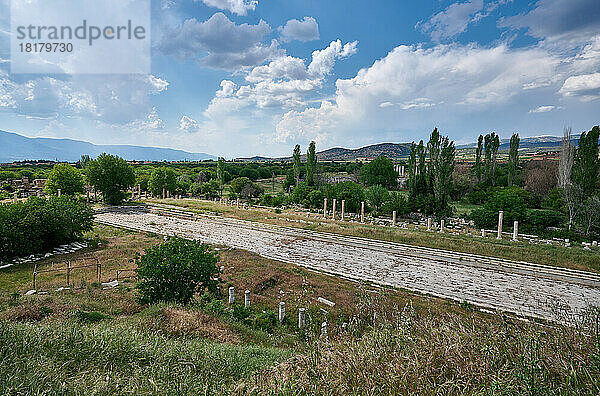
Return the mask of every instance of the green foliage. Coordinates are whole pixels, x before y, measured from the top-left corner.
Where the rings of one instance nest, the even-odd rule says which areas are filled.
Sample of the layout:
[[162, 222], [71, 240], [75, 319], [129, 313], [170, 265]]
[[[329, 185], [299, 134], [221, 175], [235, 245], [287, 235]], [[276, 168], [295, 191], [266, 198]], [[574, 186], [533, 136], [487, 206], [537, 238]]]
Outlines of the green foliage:
[[324, 200], [324, 196], [321, 190], [312, 190], [308, 195], [306, 200], [311, 208], [318, 208], [323, 204]]
[[359, 177], [362, 183], [367, 186], [372, 186], [379, 185], [391, 189], [395, 189], [397, 186], [397, 181], [398, 175], [394, 168], [393, 162], [388, 158], [384, 156], [381, 156], [360, 168]]
[[527, 202], [529, 199], [529, 193], [519, 187], [513, 186], [512, 187], [498, 188], [493, 190], [482, 208], [476, 209], [471, 212], [471, 217], [478, 227], [482, 227], [491, 228], [497, 225], [499, 211], [504, 211], [504, 224], [510, 227], [515, 219], [524, 225], [526, 216]]
[[220, 157], [218, 158], [216, 176], [217, 180], [219, 183], [219, 194], [222, 195], [223, 189], [223, 187], [226, 181], [226, 175], [225, 166], [225, 162], [224, 158]]
[[0, 171], [0, 181], [13, 180], [18, 178], [18, 174], [12, 171]]
[[75, 316], [79, 322], [84, 323], [95, 323], [109, 318], [109, 316], [100, 312], [96, 311], [92, 311], [78, 310], [75, 314]]
[[214, 179], [213, 179], [208, 182], [201, 185], [201, 193], [205, 195], [208, 198], [213, 198], [218, 197], [220, 185], [218, 181]]
[[172, 301], [184, 304], [189, 302], [193, 297], [195, 293], [205, 290], [216, 292], [220, 271], [217, 265], [219, 258], [208, 245], [199, 242], [172, 237], [169, 241], [146, 249], [143, 255], [137, 255], [135, 259], [139, 281], [136, 287], [138, 292], [137, 296], [140, 303], [152, 303], [160, 301]]
[[293, 152], [293, 172], [296, 186], [299, 184], [300, 180], [301, 157], [300, 150], [300, 145], [296, 145]]
[[86, 170], [86, 177], [89, 184], [93, 186], [96, 190], [101, 191], [105, 202], [111, 205], [116, 205], [122, 202], [125, 197], [123, 190], [127, 189], [135, 184], [135, 174], [133, 168], [123, 159], [119, 157], [104, 153], [100, 155], [97, 159], [89, 161]]
[[46, 192], [52, 195], [57, 195], [59, 189], [61, 190], [61, 194], [69, 195], [73, 195], [77, 193], [82, 193], [84, 190], [84, 180], [79, 170], [67, 163], [55, 164], [48, 177], [45, 188]]
[[380, 212], [379, 211], [384, 203], [389, 200], [389, 193], [387, 189], [380, 185], [375, 185], [370, 187], [366, 191], [366, 197], [369, 204], [374, 208], [376, 212]]
[[309, 202], [308, 199], [309, 195], [314, 189], [314, 187], [310, 186], [307, 181], [299, 183], [299, 185], [295, 187], [289, 197], [290, 202], [298, 204], [305, 204]]
[[177, 178], [175, 173], [173, 169], [168, 167], [161, 167], [154, 169], [149, 179], [148, 186], [150, 192], [155, 196], [162, 196], [163, 192], [163, 189], [168, 192], [173, 193], [177, 186]]
[[403, 193], [393, 191], [389, 193], [388, 199], [384, 203], [381, 210], [381, 213], [391, 215], [395, 210], [398, 216], [410, 213], [410, 206], [407, 199]]
[[255, 181], [259, 179], [260, 178], [260, 174], [258, 170], [249, 168], [244, 168], [239, 172], [239, 176], [241, 177], [245, 177], [253, 181]]
[[283, 205], [287, 202], [287, 198], [285, 194], [281, 193], [280, 193], [276, 195], [272, 194], [264, 194], [261, 200], [261, 204], [265, 206], [274, 207], [279, 207]]
[[315, 180], [317, 164], [316, 147], [315, 142], [311, 140], [307, 153], [307, 160], [305, 165], [306, 171], [306, 182], [311, 186], [315, 186]]
[[259, 197], [262, 193], [262, 189], [251, 181], [248, 177], [239, 177], [232, 180], [229, 188], [231, 193], [230, 196], [233, 197], [240, 196], [244, 198], [252, 198]]
[[[453, 183], [455, 148], [454, 143], [446, 137], [442, 137], [435, 127], [426, 148], [421, 140], [417, 146], [413, 141], [410, 148], [409, 165], [409, 201], [413, 209], [426, 214], [447, 215], [451, 214], [452, 209], [449, 204]], [[426, 161], [427, 154], [431, 159]]]
[[580, 187], [584, 196], [589, 196], [597, 189], [598, 183], [598, 174], [600, 165], [598, 145], [600, 130], [600, 126], [594, 126], [591, 131], [582, 133], [580, 137], [573, 164], [572, 179], [575, 184]]
[[525, 215], [525, 220], [523, 226], [523, 230], [539, 233], [544, 232], [549, 227], [558, 227], [565, 221], [565, 217], [563, 213], [554, 210], [546, 209], [527, 209]]
[[519, 135], [515, 133], [511, 137], [510, 141], [509, 158], [509, 167], [508, 180], [508, 184], [511, 185], [515, 184], [516, 177], [518, 165], [518, 153], [520, 141]]
[[[346, 181], [333, 185], [329, 186], [325, 189], [327, 198], [331, 200], [335, 197], [341, 206], [341, 200], [345, 200], [345, 210], [348, 212], [352, 212], [356, 213], [360, 210], [361, 202], [365, 200], [365, 188], [359, 184], [351, 181]], [[321, 200], [321, 206], [322, 204], [322, 198]]]
[[0, 204], [0, 261], [12, 257], [47, 251], [59, 245], [71, 242], [81, 237], [83, 233], [92, 229], [93, 225], [93, 212], [85, 203], [68, 196], [46, 198], [32, 197], [24, 202]]
[[481, 183], [482, 175], [481, 163], [482, 159], [483, 149], [483, 142], [484, 138], [483, 135], [479, 135], [478, 140], [476, 152], [476, 158], [475, 165], [477, 181], [479, 183]]

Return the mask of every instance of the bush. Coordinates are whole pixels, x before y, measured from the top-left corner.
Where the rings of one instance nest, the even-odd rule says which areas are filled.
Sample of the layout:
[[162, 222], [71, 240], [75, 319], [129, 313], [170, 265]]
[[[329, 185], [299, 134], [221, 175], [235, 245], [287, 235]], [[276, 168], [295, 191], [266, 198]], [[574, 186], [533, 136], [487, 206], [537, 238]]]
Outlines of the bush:
[[497, 223], [499, 211], [504, 211], [504, 224], [511, 225], [516, 220], [523, 224], [525, 219], [527, 204], [529, 200], [529, 194], [524, 190], [518, 187], [513, 186], [504, 188], [496, 188], [491, 191], [491, 195], [482, 208], [476, 209], [471, 212], [472, 219], [478, 227], [494, 227]]
[[265, 331], [272, 334], [274, 330], [277, 325], [278, 320], [278, 316], [274, 311], [268, 310], [264, 310], [254, 316], [253, 321], [253, 327]]
[[557, 227], [565, 220], [565, 216], [560, 212], [554, 210], [542, 209], [530, 209], [526, 211], [524, 223], [524, 230], [529, 230], [540, 233], [545, 231], [549, 227]]
[[81, 237], [83, 233], [92, 229], [93, 225], [93, 212], [86, 204], [72, 197], [63, 196], [46, 199], [31, 196], [27, 201], [0, 205], [0, 260], [9, 259], [16, 256], [22, 256], [47, 251], [59, 245], [69, 243]]
[[177, 238], [171, 238], [170, 240], [162, 244], [146, 249], [143, 255], [137, 255], [135, 259], [138, 268], [137, 273], [140, 280], [136, 287], [138, 291], [138, 302], [143, 303], [154, 303], [160, 301], [172, 301], [185, 304], [191, 300], [196, 292], [207, 290], [215, 293], [219, 279], [220, 271], [217, 265], [219, 258], [217, 254], [211, 250], [209, 246], [198, 241], [194, 241]]
[[410, 213], [410, 207], [407, 198], [401, 193], [393, 191], [389, 193], [389, 197], [387, 201], [383, 204], [382, 209], [382, 213], [387, 214], [392, 214], [395, 210], [397, 213], [397, 215], [405, 215]]

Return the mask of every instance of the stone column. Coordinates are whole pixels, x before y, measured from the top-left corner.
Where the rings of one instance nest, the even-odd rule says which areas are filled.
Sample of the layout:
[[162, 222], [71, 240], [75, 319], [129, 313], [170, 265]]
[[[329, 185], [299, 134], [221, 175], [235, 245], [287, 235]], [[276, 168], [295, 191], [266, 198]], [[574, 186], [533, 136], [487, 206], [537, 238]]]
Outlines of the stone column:
[[345, 200], [342, 200], [341, 207], [341, 220], [344, 221], [345, 213]]
[[240, 201], [239, 198], [237, 198], [236, 203], [237, 208], [239, 209], [239, 205]]
[[[13, 202], [16, 203], [17, 203], [18, 199], [18, 197], [17, 192], [14, 192], [13, 195]], [[60, 192], [60, 189], [59, 190]]]
[[336, 218], [336, 203], [337, 203], [335, 198], [334, 197], [332, 204], [332, 219], [335, 220]]
[[401, 168], [401, 177], [405, 177], [405, 167], [404, 164]]
[[328, 334], [327, 327], [327, 322], [323, 322], [321, 328], [321, 337], [327, 339]]
[[365, 204], [365, 203], [363, 200], [361, 203], [361, 223], [364, 223]]
[[513, 241], [517, 241], [518, 239], [518, 229], [519, 225], [518, 221], [515, 220], [514, 222], [513, 233]]
[[432, 221], [431, 217], [430, 219], [429, 217], [427, 220], [427, 231], [431, 231]]
[[62, 193], [61, 189], [60, 188], [57, 190], [57, 194], [59, 198], [60, 197]]
[[141, 184], [138, 184], [138, 197], [141, 198]]
[[396, 226], [397, 216], [397, 212], [395, 211], [393, 211], [392, 222], [392, 226]]
[[166, 197], [166, 190], [167, 189], [163, 188], [162, 193], [162, 198], [165, 199]]
[[250, 297], [250, 293], [252, 293], [248, 290], [246, 290], [245, 293], [245, 307], [249, 307], [251, 304]]
[[280, 302], [279, 307], [279, 321], [281, 322], [284, 320], [285, 316], [285, 302]]
[[229, 297], [228, 302], [229, 300], [229, 304], [233, 304], [235, 299], [235, 296], [234, 287], [229, 287]]
[[442, 233], [444, 232], [445, 225], [445, 221], [446, 220], [442, 219], [440, 221], [440, 228], [439, 232]]
[[485, 239], [486, 235], [486, 231], [485, 229], [481, 229], [481, 237], [484, 237]]
[[327, 198], [324, 198], [323, 215], [326, 220], [327, 217]]
[[301, 308], [299, 309], [298, 318], [298, 326], [301, 330], [302, 329], [305, 327], [305, 308]]
[[503, 216], [503, 211], [499, 211], [498, 222], [497, 239], [502, 239], [502, 234]]

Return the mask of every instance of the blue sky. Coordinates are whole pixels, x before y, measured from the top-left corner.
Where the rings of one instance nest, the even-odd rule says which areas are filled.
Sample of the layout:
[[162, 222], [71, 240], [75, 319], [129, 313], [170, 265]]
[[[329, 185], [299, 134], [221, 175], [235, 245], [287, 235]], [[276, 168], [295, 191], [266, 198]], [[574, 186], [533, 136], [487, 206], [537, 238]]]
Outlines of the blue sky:
[[0, 0], [0, 129], [31, 136], [73, 138], [100, 144], [130, 144], [169, 147], [229, 157], [289, 154], [297, 142], [305, 150], [309, 141], [316, 140], [319, 150], [337, 146], [353, 147], [382, 142], [405, 142], [426, 138], [435, 126], [459, 143], [473, 142], [480, 133], [496, 131], [504, 138], [517, 131], [523, 136], [560, 133], [566, 125], [579, 132], [600, 123], [600, 3], [596, 0], [512, 1], [508, 0], [434, 1], [408, 2], [404, 1], [220, 0], [152, 1], [152, 70], [150, 75], [10, 75], [8, 0]]

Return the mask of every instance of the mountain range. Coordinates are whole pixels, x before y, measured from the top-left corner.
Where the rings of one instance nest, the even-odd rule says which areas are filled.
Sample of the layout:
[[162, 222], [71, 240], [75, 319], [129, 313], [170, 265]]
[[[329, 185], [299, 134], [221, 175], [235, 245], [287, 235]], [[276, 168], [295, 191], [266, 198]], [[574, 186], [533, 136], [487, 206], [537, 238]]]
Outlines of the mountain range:
[[179, 161], [186, 160], [195, 161], [217, 159], [213, 155], [202, 153], [192, 153], [180, 150], [165, 148], [137, 146], [131, 145], [96, 145], [88, 142], [70, 139], [40, 138], [30, 138], [15, 133], [0, 131], [0, 163], [8, 163], [16, 161], [37, 160], [48, 160], [74, 162], [80, 159], [81, 155], [89, 155], [94, 158], [103, 153], [117, 155], [127, 160], [150, 161]]

